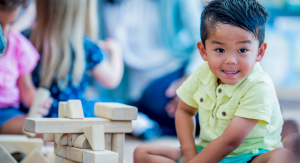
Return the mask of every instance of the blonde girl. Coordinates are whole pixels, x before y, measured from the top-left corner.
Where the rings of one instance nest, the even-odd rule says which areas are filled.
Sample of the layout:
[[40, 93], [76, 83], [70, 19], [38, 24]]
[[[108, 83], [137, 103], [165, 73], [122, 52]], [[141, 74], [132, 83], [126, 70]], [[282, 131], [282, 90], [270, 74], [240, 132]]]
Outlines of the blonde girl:
[[51, 117], [57, 117], [57, 109], [59, 101], [66, 101], [70, 99], [79, 99], [83, 102], [85, 116], [93, 116], [93, 107], [90, 107], [85, 99], [84, 94], [85, 89], [90, 85], [91, 77], [94, 78], [107, 88], [115, 88], [119, 83], [123, 74], [123, 66], [122, 59], [117, 59], [113, 56], [120, 56], [121, 52], [120, 48], [111, 40], [105, 41], [105, 48], [110, 52], [111, 56], [109, 61], [103, 61], [103, 55], [99, 47], [89, 37], [85, 36], [85, 20], [87, 12], [87, 1], [77, 0], [36, 0], [37, 14], [36, 21], [36, 25], [32, 30], [25, 33], [30, 39], [32, 43], [41, 55], [41, 59], [33, 73], [33, 80], [35, 85], [44, 87], [49, 89], [54, 100], [53, 104], [48, 116]]

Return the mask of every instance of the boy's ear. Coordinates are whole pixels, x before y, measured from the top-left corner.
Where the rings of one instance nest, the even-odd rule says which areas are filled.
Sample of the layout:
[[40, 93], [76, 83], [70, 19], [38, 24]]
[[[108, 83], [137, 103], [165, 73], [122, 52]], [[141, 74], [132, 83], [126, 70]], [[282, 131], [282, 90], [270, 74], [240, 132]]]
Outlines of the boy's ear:
[[263, 58], [266, 50], [267, 48], [267, 43], [263, 43], [259, 49], [258, 52], [256, 59], [256, 62], [260, 62]]
[[197, 45], [197, 47], [203, 60], [206, 61], [207, 61], [207, 55], [206, 50], [203, 43], [202, 42], [198, 42]]

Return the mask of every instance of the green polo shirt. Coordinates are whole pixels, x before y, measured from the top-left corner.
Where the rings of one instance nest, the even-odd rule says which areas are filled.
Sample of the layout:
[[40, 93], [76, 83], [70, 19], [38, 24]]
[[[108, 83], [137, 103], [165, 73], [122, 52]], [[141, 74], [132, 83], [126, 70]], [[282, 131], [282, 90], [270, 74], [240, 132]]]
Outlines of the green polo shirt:
[[260, 64], [256, 63], [254, 68], [250, 75], [249, 75], [238, 83], [233, 85], [222, 84], [218, 85], [218, 79], [210, 70], [207, 62], [203, 62], [194, 72], [177, 90], [177, 94], [181, 100], [188, 105], [198, 109], [200, 128], [200, 141], [197, 145], [197, 149], [202, 149], [209, 143], [218, 137], [222, 135], [228, 125], [233, 117], [236, 116], [252, 119], [256, 119], [259, 121], [254, 128], [240, 146], [229, 155], [230, 156], [245, 154], [250, 153], [257, 154], [259, 149], [271, 150], [282, 146], [280, 134], [282, 130], [283, 121], [280, 107], [272, 80], [266, 73], [262, 71]]

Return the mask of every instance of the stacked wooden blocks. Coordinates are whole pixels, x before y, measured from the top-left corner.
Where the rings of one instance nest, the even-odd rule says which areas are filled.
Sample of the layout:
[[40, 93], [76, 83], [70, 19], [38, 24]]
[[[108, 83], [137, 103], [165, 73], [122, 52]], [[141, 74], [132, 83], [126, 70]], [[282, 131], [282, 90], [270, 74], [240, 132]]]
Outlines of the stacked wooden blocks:
[[135, 107], [117, 103], [95, 103], [94, 113], [99, 118], [85, 118], [80, 100], [70, 100], [67, 102], [59, 102], [59, 118], [27, 118], [25, 121], [25, 131], [33, 133], [44, 133], [44, 141], [53, 141], [55, 145], [54, 150], [56, 156], [55, 163], [70, 163], [74, 162], [91, 163], [122, 163], [123, 159], [123, 150], [125, 138], [125, 133], [130, 133], [132, 130], [132, 120], [137, 119], [137, 108]]
[[45, 156], [42, 152], [43, 140], [38, 138], [28, 138], [24, 135], [0, 135], [0, 163], [17, 163], [17, 161], [13, 158], [11, 154], [17, 153], [21, 153], [25, 155], [26, 157], [20, 161], [22, 162], [20, 163], [50, 163], [49, 159], [45, 157]]

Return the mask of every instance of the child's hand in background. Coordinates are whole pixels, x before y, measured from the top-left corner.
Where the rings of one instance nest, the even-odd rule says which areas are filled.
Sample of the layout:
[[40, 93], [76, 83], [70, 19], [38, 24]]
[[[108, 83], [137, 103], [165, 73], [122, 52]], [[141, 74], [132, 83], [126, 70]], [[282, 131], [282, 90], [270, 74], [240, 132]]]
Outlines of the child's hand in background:
[[122, 54], [121, 46], [118, 41], [114, 40], [116, 39], [109, 38], [107, 39], [106, 39], [103, 41], [99, 40], [101, 41], [98, 41], [98, 45], [99, 47], [104, 49], [108, 51], [110, 55], [114, 55], [121, 56]]
[[44, 116], [48, 115], [49, 111], [49, 110], [51, 107], [53, 102], [53, 98], [51, 97], [50, 97], [40, 105], [41, 109], [39, 110], [39, 114], [43, 115]]

